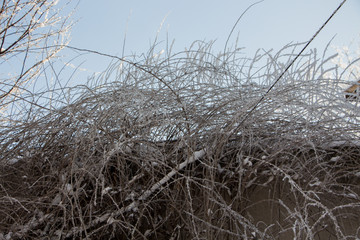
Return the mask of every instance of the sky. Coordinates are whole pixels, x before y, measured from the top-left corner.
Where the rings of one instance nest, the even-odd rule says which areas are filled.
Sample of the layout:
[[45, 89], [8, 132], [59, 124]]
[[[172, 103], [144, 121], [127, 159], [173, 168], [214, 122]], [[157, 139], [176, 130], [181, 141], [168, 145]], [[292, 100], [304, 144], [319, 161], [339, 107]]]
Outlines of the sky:
[[[214, 53], [223, 51], [227, 39], [234, 25], [238, 19], [250, 5], [254, 4], [242, 17], [236, 26], [227, 46], [233, 46], [238, 36], [238, 47], [244, 47], [244, 54], [251, 56], [258, 48], [267, 50], [271, 49], [278, 50], [290, 42], [296, 43], [308, 41], [343, 0], [265, 0], [256, 4], [257, 0], [224, 0], [220, 1], [202, 0], [184, 0], [180, 1], [168, 0], [155, 0], [151, 1], [139, 0], [127, 1], [105, 0], [81, 0], [73, 17], [76, 22], [71, 33], [71, 46], [94, 50], [104, 53], [120, 56], [139, 55], [147, 52], [156, 38], [159, 45], [165, 47], [167, 41], [175, 41], [173, 51], [176, 52], [184, 50], [197, 40], [206, 41], [215, 41], [213, 47]], [[332, 52], [335, 47], [348, 46], [356, 50], [359, 46], [360, 28], [360, 0], [348, 0], [309, 47], [323, 50], [332, 38]], [[85, 59], [78, 59], [87, 75], [105, 70], [111, 59], [86, 55]]]

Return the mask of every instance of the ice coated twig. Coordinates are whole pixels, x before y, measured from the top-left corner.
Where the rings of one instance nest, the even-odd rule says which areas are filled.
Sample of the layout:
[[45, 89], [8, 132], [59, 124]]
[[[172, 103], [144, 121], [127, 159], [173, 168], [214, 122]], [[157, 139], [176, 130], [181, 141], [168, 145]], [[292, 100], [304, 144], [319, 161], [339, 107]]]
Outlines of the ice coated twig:
[[181, 170], [188, 165], [194, 162], [205, 155], [206, 150], [205, 149], [201, 149], [203, 150], [197, 151], [190, 157], [173, 169], [165, 176], [159, 181], [153, 185], [150, 189], [145, 191], [139, 198], [140, 201], [146, 200], [147, 198], [164, 184], [170, 180], [179, 170]]
[[138, 206], [139, 205], [139, 201], [143, 201], [145, 200], [152, 194], [160, 188], [166, 183], [181, 170], [190, 164], [194, 162], [199, 159], [205, 155], [206, 149], [202, 149], [202, 150], [194, 152], [194, 154], [176, 167], [174, 168], [166, 175], [159, 181], [154, 184], [150, 189], [143, 192], [139, 198], [138, 201], [135, 201], [130, 204], [126, 207], [121, 208], [118, 212], [120, 213], [115, 215], [117, 215], [117, 216], [124, 213], [132, 210]]

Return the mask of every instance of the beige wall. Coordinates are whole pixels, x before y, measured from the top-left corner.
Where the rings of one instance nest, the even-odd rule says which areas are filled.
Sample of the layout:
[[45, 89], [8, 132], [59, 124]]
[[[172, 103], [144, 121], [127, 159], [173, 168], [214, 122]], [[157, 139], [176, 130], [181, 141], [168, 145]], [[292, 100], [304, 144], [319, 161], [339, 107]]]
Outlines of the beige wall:
[[[303, 195], [290, 188], [288, 183], [274, 181], [266, 187], [262, 186], [255, 187], [248, 194], [248, 201], [246, 209], [246, 213], [249, 219], [262, 230], [273, 224], [267, 231], [276, 239], [282, 240], [291, 239], [340, 239], [345, 236], [355, 236], [360, 238], [360, 200], [349, 201], [342, 197], [327, 193], [327, 194], [318, 195], [319, 199], [315, 198], [315, 194], [307, 193], [309, 198], [305, 199]], [[333, 222], [336, 222], [340, 228], [344, 236], [336, 235], [336, 228]], [[344, 206], [352, 203], [352, 207], [346, 207], [337, 209], [336, 206]], [[329, 214], [325, 214], [326, 209], [331, 212], [334, 218], [332, 220]], [[300, 226], [308, 225], [312, 229], [300, 229]], [[294, 237], [293, 229], [296, 229], [297, 238]], [[357, 239], [354, 237], [346, 239]], [[294, 216], [290, 217], [291, 213]]]

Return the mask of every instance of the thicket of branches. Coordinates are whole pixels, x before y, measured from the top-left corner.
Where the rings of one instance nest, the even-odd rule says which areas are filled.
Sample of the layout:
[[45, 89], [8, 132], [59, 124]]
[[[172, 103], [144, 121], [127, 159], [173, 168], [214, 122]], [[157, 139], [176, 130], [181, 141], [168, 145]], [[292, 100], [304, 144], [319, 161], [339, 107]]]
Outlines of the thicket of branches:
[[[0, 134], [0, 175], [1, 181], [0, 232], [4, 238], [61, 239], [315, 239], [359, 239], [360, 204], [358, 183], [360, 176], [358, 133], [360, 129], [358, 103], [345, 101], [343, 90], [347, 79], [343, 79], [345, 72], [330, 63], [333, 58], [313, 51], [303, 55], [254, 111], [248, 113], [291, 60], [298, 45], [289, 45], [277, 53], [259, 51], [253, 58], [244, 58], [240, 49], [230, 50], [223, 54], [213, 55], [210, 44], [197, 42], [187, 51], [174, 54], [169, 51], [160, 56], [152, 48], [144, 58], [114, 62], [101, 76], [95, 77], [90, 85], [54, 91], [52, 101], [57, 101], [59, 107], [55, 109], [23, 104], [26, 118], [19, 115], [7, 116], [8, 121], [2, 126]], [[44, 93], [31, 93], [31, 99], [39, 99]]]

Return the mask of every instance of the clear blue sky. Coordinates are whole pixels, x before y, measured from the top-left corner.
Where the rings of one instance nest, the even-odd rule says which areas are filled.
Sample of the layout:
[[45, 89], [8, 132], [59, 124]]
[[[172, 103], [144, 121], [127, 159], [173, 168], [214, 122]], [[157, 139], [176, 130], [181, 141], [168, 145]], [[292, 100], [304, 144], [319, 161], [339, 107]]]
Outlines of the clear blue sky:
[[[202, 0], [184, 0], [180, 1], [164, 0], [142, 1], [138, 0], [128, 1], [104, 0], [82, 0], [79, 5], [74, 17], [79, 22], [73, 27], [70, 45], [82, 48], [86, 48], [120, 56], [122, 55], [123, 43], [126, 34], [125, 55], [140, 54], [147, 51], [155, 38], [162, 22], [162, 28], [159, 33], [158, 41], [166, 41], [167, 35], [169, 40], [175, 40], [175, 51], [183, 50], [196, 40], [215, 40], [214, 51], [221, 51], [234, 24], [247, 7], [256, 2], [256, 0], [224, 0], [220, 1]], [[239, 47], [245, 47], [244, 53], [250, 56], [259, 48], [279, 50], [284, 45], [291, 42], [303, 42], [309, 40], [316, 31], [343, 0], [266, 0], [254, 6], [243, 16], [230, 40], [230, 45], [234, 43], [237, 35], [239, 34]], [[359, 45], [360, 29], [360, 0], [348, 0], [343, 7], [327, 26], [310, 47], [322, 50], [332, 37], [336, 36], [331, 45], [338, 46], [348, 45], [353, 41], [352, 47], [356, 49]], [[82, 66], [89, 70], [88, 74], [104, 70], [110, 60], [87, 55]]]

